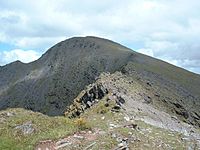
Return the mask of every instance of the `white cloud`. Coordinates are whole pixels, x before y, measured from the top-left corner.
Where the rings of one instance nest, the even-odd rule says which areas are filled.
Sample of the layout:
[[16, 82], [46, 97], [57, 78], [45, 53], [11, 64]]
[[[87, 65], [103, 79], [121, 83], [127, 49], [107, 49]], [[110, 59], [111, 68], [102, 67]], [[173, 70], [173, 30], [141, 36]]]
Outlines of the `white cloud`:
[[[0, 29], [0, 42], [9, 43], [21, 49], [38, 49], [43, 50], [51, 46], [64, 38], [81, 35], [82, 36], [91, 34], [90, 35], [100, 36], [114, 40], [134, 49], [141, 49], [137, 51], [165, 60], [175, 61], [177, 65], [190, 69], [200, 58], [200, 43], [197, 41], [200, 41], [200, 0], [194, 0], [190, 1], [186, 0], [126, 0], [122, 1], [118, 0], [103, 0], [99, 1], [89, 0], [76, 0], [72, 1], [68, 0], [42, 0], [38, 1], [30, 0], [21, 0], [20, 2], [17, 0], [2, 0], [0, 3]], [[195, 71], [200, 73], [200, 63], [195, 65]], [[181, 62], [187, 62], [187, 65], [185, 65]]]
[[138, 49], [137, 51], [143, 54], [148, 55], [154, 57], [154, 54], [152, 49], [148, 49], [142, 48], [143, 49]]
[[67, 38], [69, 37], [64, 37], [64, 36], [62, 37], [30, 37], [32, 38], [27, 37], [21, 38], [17, 41], [15, 41], [16, 46], [23, 48], [31, 47], [33, 48], [37, 48], [37, 47], [46, 45], [49, 46], [44, 48], [50, 48], [50, 46], [52, 46], [57, 43], [66, 39]]
[[[157, 48], [152, 49], [148, 48], [144, 49], [146, 48], [135, 50], [146, 55], [148, 55], [157, 58], [161, 59], [169, 63], [180, 67], [185, 68], [190, 71], [200, 74], [199, 63], [200, 65], [200, 60], [199, 55], [200, 57], [199, 51], [195, 51], [191, 53], [190, 51], [182, 52], [181, 54], [180, 50], [178, 51], [177, 51], [174, 49], [164, 49], [167, 47], [163, 48], [164, 51], [156, 49]], [[195, 55], [196, 52], [196, 56], [189, 56], [192, 55], [190, 54]]]
[[14, 61], [19, 60], [25, 63], [27, 63], [38, 59], [41, 55], [41, 54], [35, 51], [31, 50], [27, 50], [27, 51], [19, 49], [13, 49], [15, 50], [7, 51], [0, 52], [0, 65], [2, 65], [10, 63]]

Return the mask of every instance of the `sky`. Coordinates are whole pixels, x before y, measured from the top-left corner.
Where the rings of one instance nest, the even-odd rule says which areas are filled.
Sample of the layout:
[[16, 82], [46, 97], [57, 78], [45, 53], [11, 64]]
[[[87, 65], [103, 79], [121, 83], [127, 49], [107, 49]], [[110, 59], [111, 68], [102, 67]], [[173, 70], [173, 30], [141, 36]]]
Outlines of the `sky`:
[[0, 64], [1, 66], [17, 60], [27, 63], [37, 59], [49, 48], [60, 41], [75, 36], [87, 36], [87, 35], [107, 38], [120, 43], [138, 52], [146, 54], [163, 60], [196, 73], [200, 74], [200, 0], [122, 0], [102, 0], [98, 1], [94, 0], [11, 0], [0, 0]]

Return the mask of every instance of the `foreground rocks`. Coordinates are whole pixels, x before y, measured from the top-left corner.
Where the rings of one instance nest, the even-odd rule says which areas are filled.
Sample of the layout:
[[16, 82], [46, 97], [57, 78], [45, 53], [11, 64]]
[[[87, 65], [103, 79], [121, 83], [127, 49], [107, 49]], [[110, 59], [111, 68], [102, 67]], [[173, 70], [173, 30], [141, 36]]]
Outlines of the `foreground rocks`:
[[15, 113], [9, 111], [7, 112], [0, 113], [0, 123], [5, 123], [7, 119], [16, 115]]
[[95, 131], [81, 131], [69, 136], [64, 137], [66, 138], [58, 139], [57, 141], [51, 140], [40, 141], [40, 143], [36, 146], [35, 150], [47, 150], [45, 149], [54, 150], [58, 150], [65, 149], [70, 150], [75, 149], [79, 149], [78, 145], [85, 143], [85, 147], [82, 149], [87, 150], [91, 148], [96, 144], [95, 140], [97, 140], [98, 136], [100, 136], [102, 133], [97, 129], [93, 130]]
[[110, 107], [110, 106], [112, 102], [111, 110], [109, 111], [118, 112], [122, 107], [122, 106], [125, 102], [125, 101], [122, 97], [119, 92], [115, 91], [114, 91], [110, 88], [105, 85], [107, 84], [102, 83], [101, 79], [96, 82], [97, 83], [90, 84], [90, 85], [86, 87], [86, 89], [81, 92], [74, 100], [73, 104], [68, 107], [65, 112], [65, 116], [67, 116], [70, 118], [76, 117], [81, 115], [85, 110], [89, 108], [103, 100], [107, 102], [103, 105], [106, 107]]
[[31, 121], [27, 121], [29, 122], [25, 122], [24, 124], [16, 126], [15, 129], [21, 132], [25, 135], [27, 135], [32, 134], [35, 130], [33, 127], [33, 125]]

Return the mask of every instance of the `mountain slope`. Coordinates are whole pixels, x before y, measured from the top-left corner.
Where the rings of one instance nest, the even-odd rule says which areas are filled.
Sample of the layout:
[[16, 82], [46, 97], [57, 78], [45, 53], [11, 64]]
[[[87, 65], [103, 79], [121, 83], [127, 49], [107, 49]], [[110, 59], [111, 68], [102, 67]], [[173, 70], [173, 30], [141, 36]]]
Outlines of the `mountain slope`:
[[126, 64], [133, 52], [130, 50], [116, 43], [103, 39], [91, 37], [86, 37], [84, 38], [79, 37], [75, 38], [72, 38], [57, 44], [51, 48], [37, 61], [27, 64], [15, 62], [0, 68], [0, 109], [4, 109], [8, 107], [22, 107], [24, 108], [42, 112], [51, 115], [58, 115], [62, 114], [64, 109], [86, 85], [93, 82], [100, 73], [105, 71], [112, 72], [119, 70], [122, 66]]
[[[0, 109], [4, 109], [10, 107], [21, 107], [44, 113], [50, 115], [59, 115], [63, 114], [65, 107], [70, 104], [80, 91], [84, 89], [85, 86], [95, 81], [96, 78], [103, 72], [112, 72], [123, 70], [121, 71], [130, 72], [135, 71], [147, 78], [157, 80], [157, 76], [168, 81], [170, 86], [177, 86], [178, 90], [182, 91], [182, 95], [186, 98], [187, 97], [199, 102], [199, 94], [200, 77], [197, 75], [159, 60], [137, 53], [121, 45], [108, 40], [94, 37], [76, 37], [61, 42], [49, 49], [41, 58], [34, 62], [28, 64], [24, 64], [18, 61], [2, 67], [0, 69]], [[162, 86], [162, 81], [158, 81]]]

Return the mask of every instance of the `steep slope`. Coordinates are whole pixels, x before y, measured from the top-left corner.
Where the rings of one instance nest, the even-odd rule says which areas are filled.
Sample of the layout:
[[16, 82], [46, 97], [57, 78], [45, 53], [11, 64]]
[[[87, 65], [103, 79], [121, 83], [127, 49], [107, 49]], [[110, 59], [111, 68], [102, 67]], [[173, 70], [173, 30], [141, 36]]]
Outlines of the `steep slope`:
[[125, 65], [133, 53], [132, 51], [116, 43], [103, 39], [92, 37], [76, 38], [72, 38], [57, 44], [51, 48], [37, 61], [27, 64], [17, 62], [1, 67], [0, 72], [0, 109], [4, 109], [10, 107], [21, 107], [51, 115], [61, 115], [66, 105], [70, 104], [73, 99], [84, 87], [86, 85], [93, 82], [96, 76], [97, 78], [101, 72], [113, 72], [120, 69], [123, 65]]

